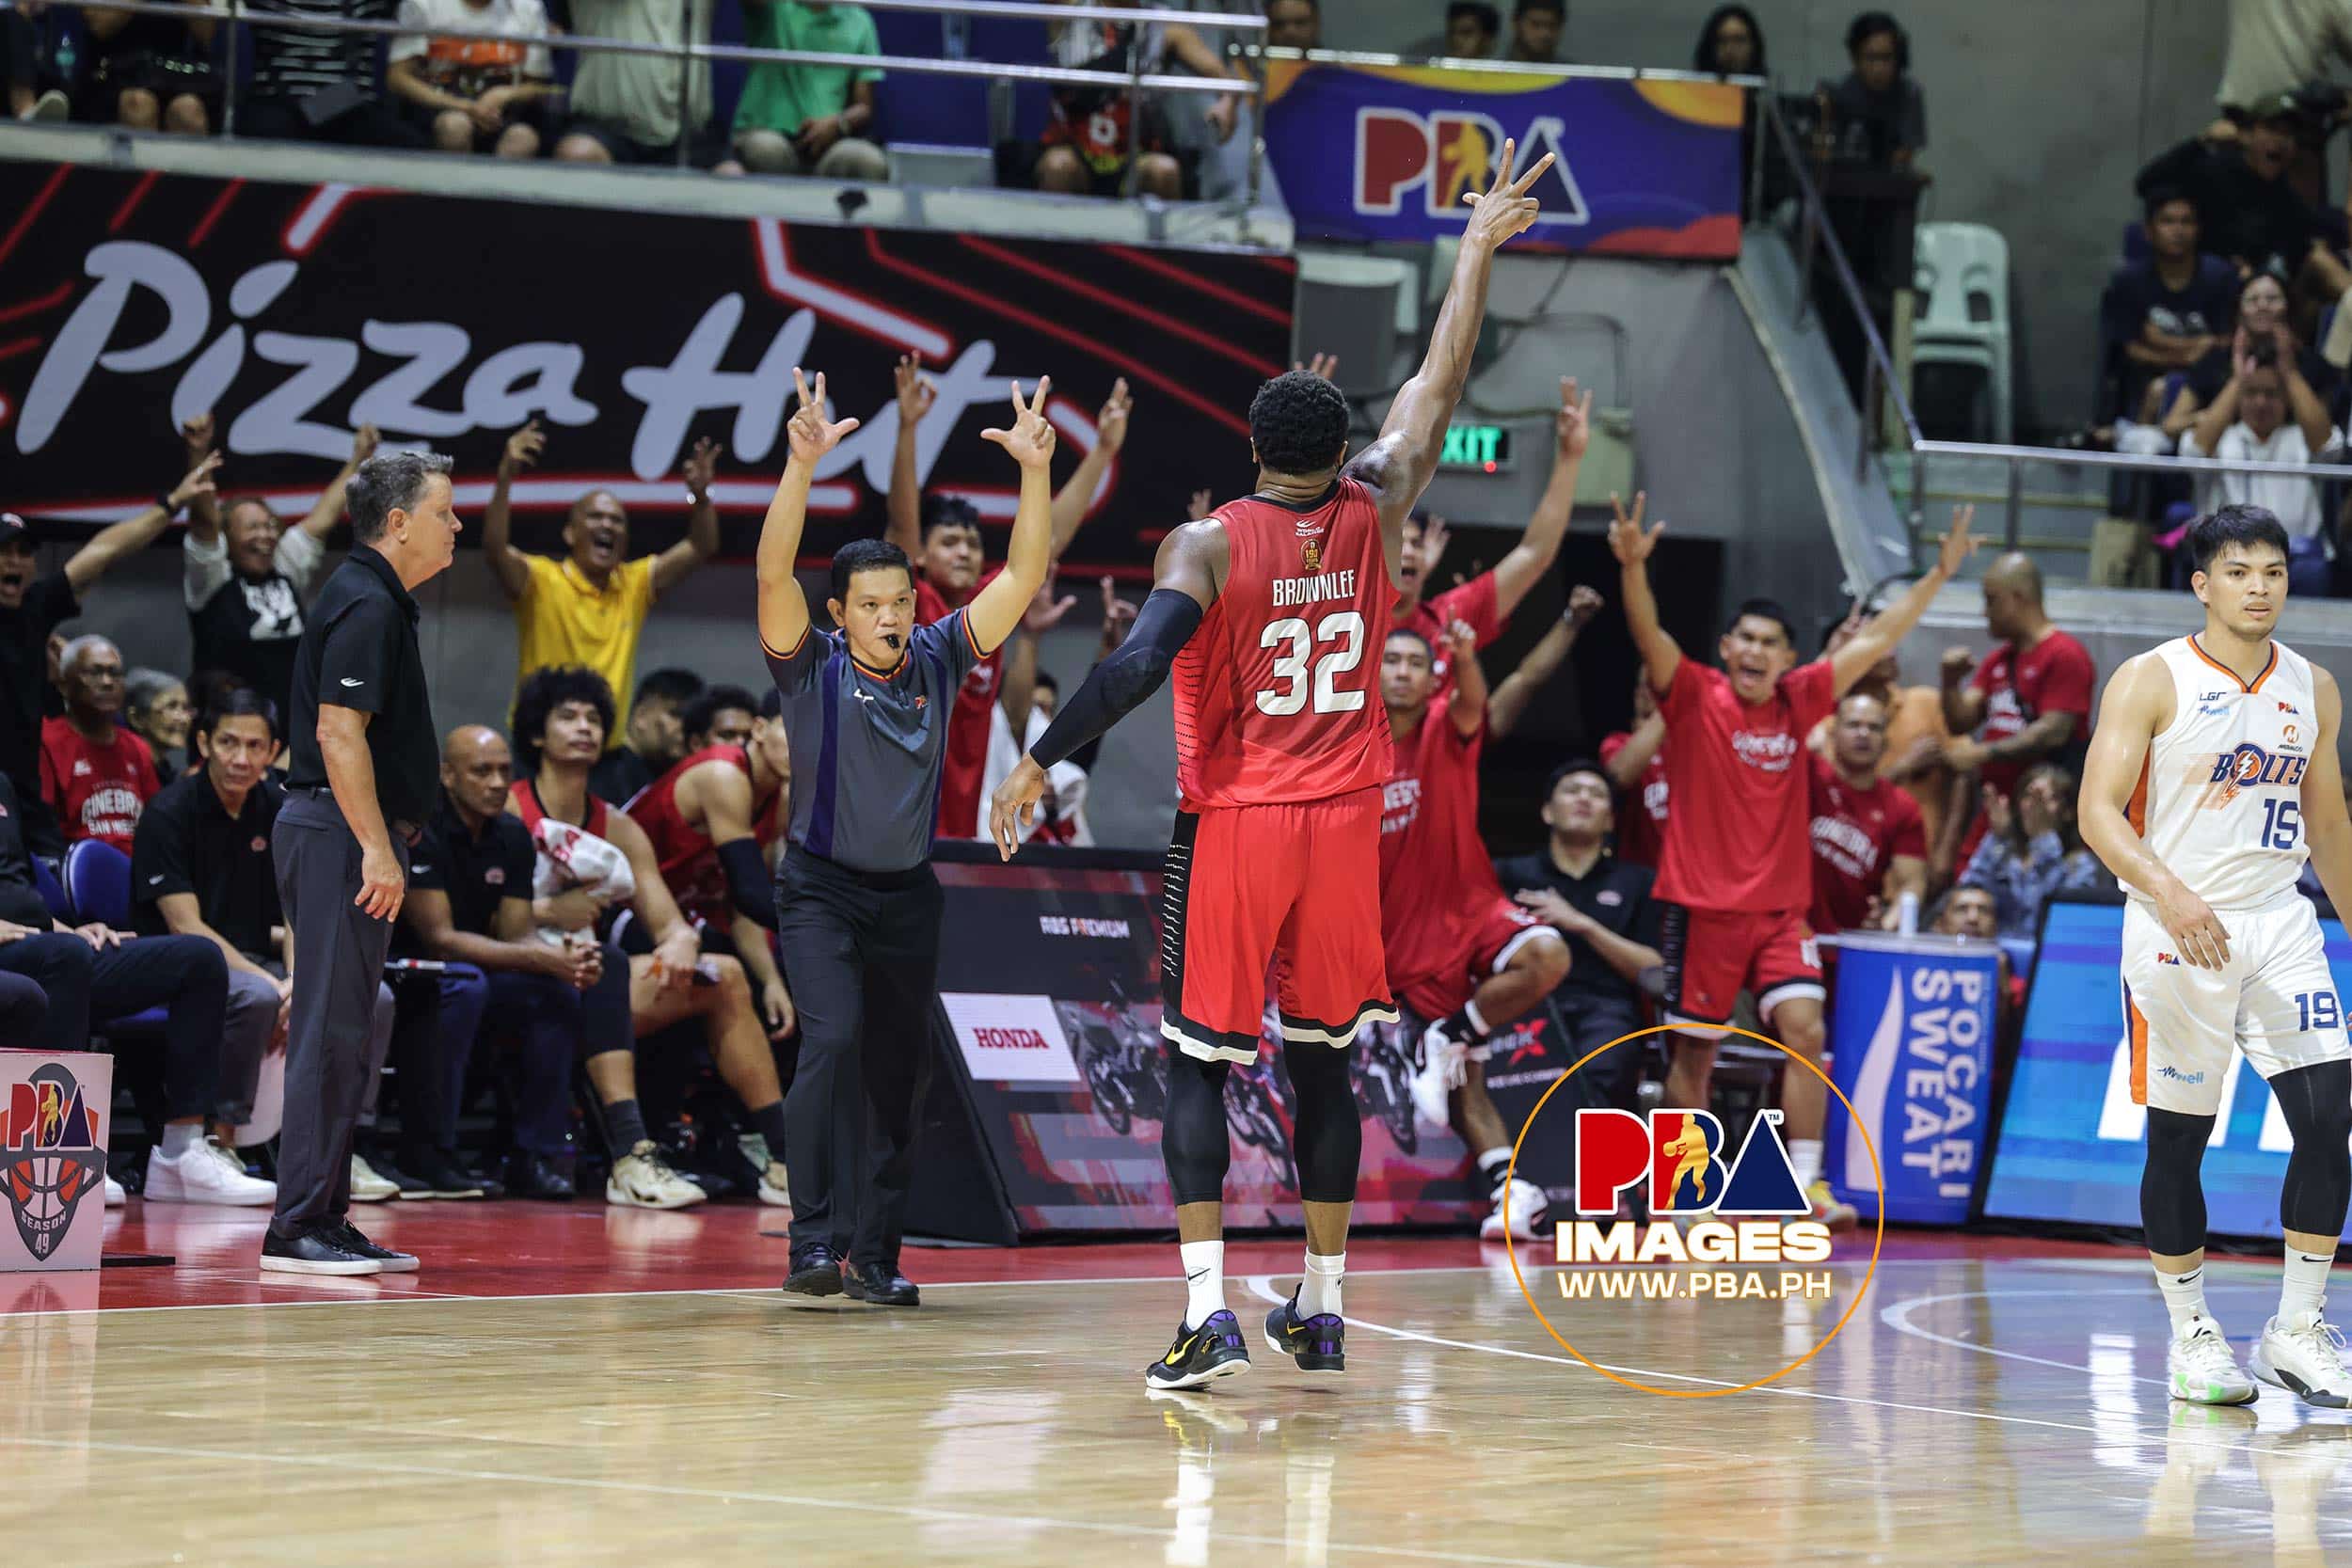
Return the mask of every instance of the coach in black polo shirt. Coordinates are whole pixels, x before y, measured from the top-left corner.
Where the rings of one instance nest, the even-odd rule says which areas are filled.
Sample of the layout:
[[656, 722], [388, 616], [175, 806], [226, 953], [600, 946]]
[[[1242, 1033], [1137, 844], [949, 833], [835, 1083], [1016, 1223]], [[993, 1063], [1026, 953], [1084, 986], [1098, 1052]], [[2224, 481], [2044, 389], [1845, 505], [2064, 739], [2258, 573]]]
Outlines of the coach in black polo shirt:
[[[1551, 1006], [1567, 1037], [1568, 1061], [1642, 1027], [1641, 973], [1661, 965], [1658, 908], [1651, 896], [1653, 871], [1617, 859], [1608, 848], [1614, 798], [1601, 764], [1588, 759], [1565, 762], [1552, 773], [1541, 816], [1549, 836], [1544, 850], [1497, 861], [1494, 869], [1502, 888], [1565, 935], [1572, 957], [1567, 975], [1552, 991]], [[1593, 1087], [1604, 1103], [1626, 1103], [1642, 1053], [1628, 1046], [1595, 1062]]]
[[1040, 413], [1050, 384], [1042, 377], [1026, 405], [1014, 390], [1015, 428], [983, 432], [1021, 464], [1021, 493], [1003, 571], [957, 612], [918, 628], [911, 565], [902, 550], [880, 540], [852, 540], [832, 559], [830, 612], [839, 630], [817, 633], [794, 572], [814, 467], [858, 421], [827, 420], [821, 374], [813, 392], [795, 372], [801, 404], [787, 427], [790, 456], [765, 521], [756, 557], [759, 634], [782, 701], [795, 778], [788, 850], [778, 878], [778, 942], [798, 1007], [803, 1045], [786, 1105], [787, 1165], [793, 1210], [788, 1292], [913, 1307], [918, 1292], [898, 1268], [916, 1118], [929, 1071], [943, 895], [929, 858], [950, 710], [963, 674], [1010, 636], [1043, 581], [1050, 557], [1052, 428]]
[[408, 940], [426, 956], [446, 961], [440, 990], [437, 1062], [441, 1078], [414, 1102], [421, 1133], [401, 1152], [404, 1167], [453, 1164], [456, 1117], [469, 1059], [479, 1037], [511, 1041], [515, 1148], [508, 1160], [506, 1186], [518, 1196], [559, 1199], [574, 1196], [570, 1109], [573, 1063], [589, 1055], [630, 1049], [633, 1038], [627, 958], [596, 945], [592, 931], [583, 944], [551, 942], [536, 932], [531, 913], [537, 848], [521, 820], [504, 810], [513, 777], [512, 754], [503, 736], [484, 725], [465, 725], [452, 731], [442, 752], [443, 794], [432, 825], [411, 856], [411, 887], [402, 914]]
[[417, 634], [419, 610], [411, 591], [450, 565], [460, 524], [453, 507], [448, 458], [405, 451], [377, 454], [361, 466], [347, 487], [355, 546], [321, 592], [299, 646], [289, 723], [289, 792], [271, 836], [279, 891], [295, 954], [278, 1209], [263, 1244], [262, 1267], [278, 1272], [346, 1275], [414, 1270], [417, 1259], [370, 1243], [348, 1220], [351, 1144], [366, 1087], [364, 1071], [377, 986], [405, 888], [408, 849], [437, 800], [437, 747]]

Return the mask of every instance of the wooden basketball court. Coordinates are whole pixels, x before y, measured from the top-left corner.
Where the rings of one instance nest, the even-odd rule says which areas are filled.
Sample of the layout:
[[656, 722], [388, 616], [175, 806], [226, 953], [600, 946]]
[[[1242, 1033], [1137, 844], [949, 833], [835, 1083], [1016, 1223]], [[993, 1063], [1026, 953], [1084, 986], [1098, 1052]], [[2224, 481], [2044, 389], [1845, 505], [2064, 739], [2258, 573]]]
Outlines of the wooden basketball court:
[[[2247, 1411], [2171, 1406], [2161, 1380], [2163, 1316], [2139, 1259], [2112, 1249], [1898, 1236], [1843, 1334], [1774, 1386], [1714, 1399], [1633, 1393], [1574, 1361], [1535, 1322], [1501, 1250], [1455, 1241], [1359, 1241], [1350, 1252], [1348, 1374], [1312, 1382], [1264, 1349], [1254, 1323], [1295, 1282], [1295, 1243], [1235, 1243], [1230, 1300], [1252, 1330], [1253, 1370], [1202, 1394], [1147, 1396], [1139, 1370], [1168, 1341], [1182, 1301], [1168, 1249], [1138, 1245], [909, 1252], [926, 1301], [917, 1311], [787, 1307], [773, 1289], [785, 1250], [748, 1208], [670, 1213], [518, 1205], [399, 1205], [360, 1214], [383, 1239], [421, 1253], [424, 1272], [382, 1280], [262, 1283], [251, 1267], [262, 1215], [135, 1205], [110, 1218], [110, 1250], [174, 1250], [177, 1269], [0, 1278], [0, 1527], [16, 1560], [44, 1563], [776, 1563], [1255, 1564], [2293, 1563], [2352, 1561], [2352, 1416], [2307, 1410], [2272, 1389]], [[1564, 1303], [1549, 1274], [1529, 1269], [1555, 1323], [1589, 1355], [1636, 1380], [1693, 1391], [1759, 1376], [1808, 1348], [1852, 1299], [1858, 1259], [1828, 1305]], [[2276, 1268], [2217, 1262], [2212, 1302], [2235, 1338], [2255, 1334], [2276, 1297]]]

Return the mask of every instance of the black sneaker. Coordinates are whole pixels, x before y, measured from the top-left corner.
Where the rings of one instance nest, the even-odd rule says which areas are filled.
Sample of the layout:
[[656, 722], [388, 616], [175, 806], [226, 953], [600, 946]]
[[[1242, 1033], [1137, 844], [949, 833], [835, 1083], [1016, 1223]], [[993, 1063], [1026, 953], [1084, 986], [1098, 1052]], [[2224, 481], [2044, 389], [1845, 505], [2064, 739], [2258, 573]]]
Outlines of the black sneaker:
[[372, 1275], [384, 1272], [383, 1260], [360, 1254], [342, 1243], [340, 1227], [317, 1226], [290, 1236], [272, 1229], [265, 1234], [259, 1264], [262, 1272], [323, 1275]]
[[378, 1175], [396, 1183], [404, 1199], [431, 1198], [454, 1200], [482, 1198], [485, 1195], [480, 1180], [465, 1170], [449, 1151], [427, 1146], [405, 1148], [400, 1156], [401, 1168], [390, 1167], [379, 1161], [372, 1161]]
[[1292, 1355], [1300, 1370], [1337, 1372], [1344, 1371], [1343, 1322], [1338, 1314], [1320, 1314], [1302, 1320], [1296, 1313], [1297, 1290], [1289, 1301], [1270, 1310], [1265, 1323], [1266, 1342], [1276, 1353]]
[[382, 1246], [369, 1239], [345, 1217], [332, 1234], [332, 1239], [345, 1250], [378, 1262], [382, 1273], [414, 1273], [419, 1269], [419, 1259], [414, 1256]]
[[845, 1260], [840, 1271], [843, 1291], [850, 1299], [875, 1305], [894, 1307], [912, 1307], [919, 1305], [918, 1288], [899, 1273], [894, 1262], [876, 1262], [863, 1265]]
[[507, 1160], [505, 1190], [516, 1197], [546, 1200], [567, 1200], [577, 1196], [577, 1190], [571, 1175], [563, 1163], [551, 1156], [516, 1149]]
[[1187, 1388], [1248, 1370], [1249, 1359], [1237, 1318], [1230, 1309], [1214, 1312], [1197, 1329], [1182, 1324], [1168, 1353], [1146, 1369], [1147, 1386], [1153, 1388]]
[[830, 1245], [820, 1242], [792, 1247], [789, 1263], [789, 1272], [780, 1288], [784, 1292], [813, 1297], [824, 1297], [842, 1293], [844, 1270], [838, 1257]]

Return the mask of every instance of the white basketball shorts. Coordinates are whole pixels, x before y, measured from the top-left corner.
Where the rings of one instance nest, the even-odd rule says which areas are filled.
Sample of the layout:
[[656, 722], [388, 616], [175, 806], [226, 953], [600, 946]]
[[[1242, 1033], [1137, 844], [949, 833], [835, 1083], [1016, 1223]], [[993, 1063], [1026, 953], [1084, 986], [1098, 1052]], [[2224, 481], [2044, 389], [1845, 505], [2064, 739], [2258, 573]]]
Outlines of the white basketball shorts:
[[2312, 903], [2292, 892], [2257, 910], [2217, 911], [2229, 938], [2230, 960], [2220, 971], [2199, 967], [2184, 958], [2148, 904], [2134, 898], [2125, 907], [2122, 969], [2135, 1102], [2182, 1114], [2217, 1115], [2233, 1048], [2240, 1049], [2265, 1081], [2294, 1069], [2352, 1057], [2340, 1002]]

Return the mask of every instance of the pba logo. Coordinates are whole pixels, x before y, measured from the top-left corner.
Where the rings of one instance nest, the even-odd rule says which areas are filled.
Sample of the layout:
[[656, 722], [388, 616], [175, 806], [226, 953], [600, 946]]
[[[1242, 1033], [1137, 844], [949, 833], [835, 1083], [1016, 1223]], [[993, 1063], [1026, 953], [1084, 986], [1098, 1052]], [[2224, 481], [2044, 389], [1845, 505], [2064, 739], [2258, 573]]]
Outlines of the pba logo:
[[[1559, 1225], [1558, 1248], [1560, 1263], [1689, 1261], [1754, 1263], [1819, 1262], [1830, 1256], [1829, 1228], [1816, 1219], [1779, 1134], [1779, 1112], [1768, 1112], [1753, 1120], [1736, 1158], [1725, 1164], [1724, 1125], [1708, 1112], [1660, 1108], [1643, 1117], [1620, 1109], [1580, 1107], [1576, 1113], [1575, 1208], [1580, 1216], [1614, 1216], [1620, 1193], [1645, 1183], [1650, 1224], [1596, 1223], [1589, 1217]], [[1685, 1231], [1664, 1216], [1702, 1216]]]
[[13, 1084], [6, 1114], [0, 1114], [0, 1177], [22, 1240], [36, 1262], [49, 1259], [63, 1241], [82, 1199], [103, 1185], [104, 1158], [97, 1140], [99, 1111], [87, 1105], [74, 1078], [64, 1067], [52, 1064], [36, 1069], [28, 1081]]
[[[1444, 109], [1426, 114], [1393, 106], [1359, 107], [1356, 126], [1354, 207], [1361, 214], [1393, 215], [1404, 212], [1406, 195], [1419, 187], [1426, 213], [1435, 217], [1458, 215], [1465, 194], [1483, 192], [1492, 183], [1506, 132], [1492, 116], [1461, 109]], [[1561, 141], [1564, 121], [1549, 115], [1534, 119], [1517, 137], [1517, 166], [1522, 171], [1549, 151], [1556, 161], [1527, 193], [1542, 204], [1534, 227], [1585, 225], [1591, 217]]]

